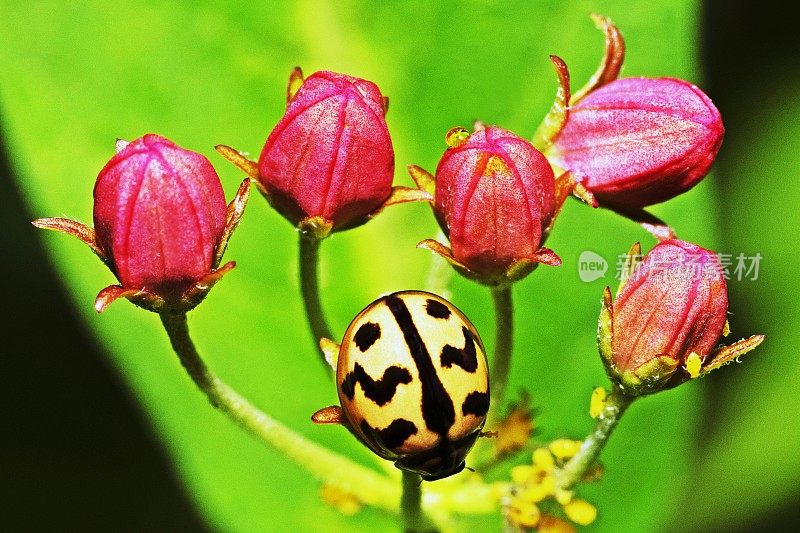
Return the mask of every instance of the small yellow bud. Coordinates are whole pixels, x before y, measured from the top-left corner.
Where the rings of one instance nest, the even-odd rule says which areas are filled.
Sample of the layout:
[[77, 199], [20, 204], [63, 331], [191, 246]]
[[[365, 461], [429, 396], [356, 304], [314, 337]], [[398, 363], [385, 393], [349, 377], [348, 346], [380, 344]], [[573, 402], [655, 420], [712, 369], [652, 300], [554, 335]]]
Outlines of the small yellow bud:
[[600, 415], [603, 410], [605, 406], [605, 401], [607, 394], [606, 390], [602, 387], [598, 387], [593, 390], [591, 397], [590, 404], [589, 413], [592, 419], [596, 419]]
[[688, 356], [685, 365], [686, 371], [688, 372], [691, 378], [696, 378], [700, 373], [702, 362], [700, 357], [697, 353], [693, 352]]
[[553, 476], [546, 476], [537, 483], [526, 486], [524, 490], [520, 492], [518, 497], [524, 501], [532, 503], [537, 503], [542, 501], [546, 498], [553, 495], [555, 491], [555, 481]]
[[511, 478], [514, 484], [519, 485], [524, 485], [530, 483], [534, 483], [537, 481], [536, 476], [536, 469], [530, 465], [519, 465], [511, 468]]
[[722, 335], [722, 336], [727, 337], [730, 333], [730, 325], [728, 320], [726, 320], [723, 328]]
[[597, 510], [593, 505], [583, 500], [573, 500], [562, 507], [568, 518], [577, 524], [585, 526], [594, 522], [597, 516]]
[[549, 444], [549, 448], [554, 457], [560, 460], [567, 460], [574, 456], [580, 449], [582, 441], [578, 441], [566, 439], [557, 439]]
[[553, 457], [550, 452], [547, 448], [541, 447], [534, 450], [532, 457], [533, 464], [543, 469], [548, 470], [552, 470], [555, 465]]
[[537, 526], [541, 518], [541, 514], [538, 506], [534, 504], [529, 504], [515, 500], [508, 506], [508, 519], [515, 525], [527, 528], [533, 528]]
[[496, 455], [502, 457], [513, 453], [522, 449], [528, 444], [534, 429], [534, 424], [528, 398], [524, 395], [519, 401], [512, 406], [507, 416], [500, 421], [494, 428], [497, 432], [498, 436], [493, 442]]
[[555, 499], [561, 506], [565, 505], [572, 501], [574, 495], [573, 491], [557, 488], [554, 494]]

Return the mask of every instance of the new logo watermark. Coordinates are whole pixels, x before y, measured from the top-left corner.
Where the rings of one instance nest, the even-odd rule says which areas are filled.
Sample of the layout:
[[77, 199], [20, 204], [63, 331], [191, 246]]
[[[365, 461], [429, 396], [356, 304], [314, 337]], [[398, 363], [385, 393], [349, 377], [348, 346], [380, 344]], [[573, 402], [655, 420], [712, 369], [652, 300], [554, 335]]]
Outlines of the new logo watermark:
[[[760, 253], [749, 255], [744, 254], [718, 253], [719, 266], [701, 264], [700, 257], [688, 255], [681, 264], [682, 268], [700, 270], [713, 267], [710, 274], [723, 276], [725, 280], [732, 280], [741, 281], [746, 280], [755, 281], [759, 279], [760, 268], [763, 257]], [[599, 254], [590, 250], [586, 250], [581, 252], [578, 258], [578, 272], [581, 282], [589, 283], [605, 277], [609, 269], [609, 262]], [[627, 254], [621, 254], [616, 257], [616, 269], [614, 278], [620, 280], [627, 260]], [[658, 273], [661, 269], [674, 266], [671, 261], [663, 265], [654, 265], [652, 273]]]
[[581, 281], [588, 283], [604, 277], [608, 269], [608, 262], [600, 255], [592, 251], [587, 250], [580, 253], [578, 260], [578, 271]]

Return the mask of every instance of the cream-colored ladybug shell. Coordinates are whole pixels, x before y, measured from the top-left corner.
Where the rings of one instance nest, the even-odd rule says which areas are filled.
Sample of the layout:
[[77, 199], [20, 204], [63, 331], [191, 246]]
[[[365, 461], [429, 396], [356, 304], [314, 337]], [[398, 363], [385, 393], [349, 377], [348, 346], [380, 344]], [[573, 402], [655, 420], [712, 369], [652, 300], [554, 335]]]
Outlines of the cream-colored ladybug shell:
[[465, 316], [449, 302], [433, 294], [417, 291], [406, 291], [380, 298], [361, 312], [348, 327], [341, 346], [337, 367], [337, 384], [341, 406], [352, 430], [374, 451], [388, 460], [433, 449], [445, 438], [449, 441], [456, 441], [478, 431], [482, 427], [489, 404], [489, 386], [485, 350], [476, 330]]

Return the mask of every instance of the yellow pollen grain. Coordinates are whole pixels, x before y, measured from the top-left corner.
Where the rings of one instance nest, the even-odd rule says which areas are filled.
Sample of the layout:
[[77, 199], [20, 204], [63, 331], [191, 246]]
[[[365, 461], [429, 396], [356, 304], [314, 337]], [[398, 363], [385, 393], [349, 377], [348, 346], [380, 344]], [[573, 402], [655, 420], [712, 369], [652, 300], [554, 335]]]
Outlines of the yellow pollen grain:
[[686, 370], [691, 378], [696, 378], [700, 373], [702, 362], [700, 357], [696, 352], [692, 352], [687, 359], [685, 365]]
[[510, 171], [508, 167], [504, 161], [500, 157], [492, 155], [489, 159], [483, 172], [483, 176], [490, 176], [496, 173], [508, 174]]
[[564, 511], [568, 518], [577, 524], [585, 526], [594, 522], [597, 516], [597, 509], [591, 504], [583, 500], [572, 500], [571, 502], [563, 506]]
[[606, 390], [602, 387], [598, 387], [593, 390], [590, 401], [589, 413], [592, 419], [596, 419], [602, 412], [605, 406], [605, 401], [607, 394]]
[[557, 459], [562, 460], [571, 459], [580, 449], [582, 442], [568, 439], [556, 439], [548, 445], [551, 452]]

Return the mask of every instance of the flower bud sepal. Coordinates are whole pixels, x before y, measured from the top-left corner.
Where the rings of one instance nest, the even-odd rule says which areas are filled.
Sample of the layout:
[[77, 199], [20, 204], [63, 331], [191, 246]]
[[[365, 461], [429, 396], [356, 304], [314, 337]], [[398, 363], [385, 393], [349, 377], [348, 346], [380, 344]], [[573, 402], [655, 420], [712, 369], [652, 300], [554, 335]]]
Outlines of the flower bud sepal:
[[664, 388], [675, 372], [679, 365], [678, 361], [667, 355], [653, 357], [645, 363], [635, 369], [624, 371], [618, 368], [614, 362], [614, 355], [612, 343], [613, 337], [613, 309], [610, 288], [606, 287], [604, 291], [603, 303], [598, 324], [598, 331], [597, 338], [599, 351], [607, 373], [612, 382], [627, 396], [639, 396], [656, 392]]
[[103, 312], [109, 305], [118, 299], [124, 297], [140, 308], [157, 313], [182, 314], [191, 310], [199, 304], [206, 297], [210, 290], [221, 278], [232, 270], [237, 265], [233, 260], [218, 268], [212, 269], [209, 273], [176, 297], [164, 297], [146, 288], [136, 289], [125, 288], [117, 284], [106, 287], [99, 292], [95, 300], [95, 310], [99, 313]]
[[[340, 231], [354, 228], [363, 225], [379, 214], [387, 207], [398, 204], [423, 201], [429, 202], [433, 200], [432, 194], [417, 188], [402, 186], [392, 186], [389, 197], [373, 211], [350, 224], [334, 228], [334, 222], [321, 216], [309, 216], [302, 219], [298, 222], [296, 229], [305, 236], [318, 239], [323, 239], [327, 237], [334, 231]], [[248, 175], [250, 181], [273, 208], [277, 210], [276, 204], [273, 197], [259, 179], [258, 163], [248, 158], [241, 152], [229, 146], [220, 144], [215, 147], [222, 156]]]
[[510, 285], [526, 277], [541, 263], [553, 266], [560, 266], [561, 260], [556, 253], [548, 248], [541, 248], [530, 258], [516, 259], [502, 274], [485, 274], [474, 271], [456, 259], [449, 247], [433, 239], [426, 239], [417, 244], [417, 248], [426, 249], [438, 255], [444, 259], [460, 274], [469, 279], [481, 284], [494, 287]]

